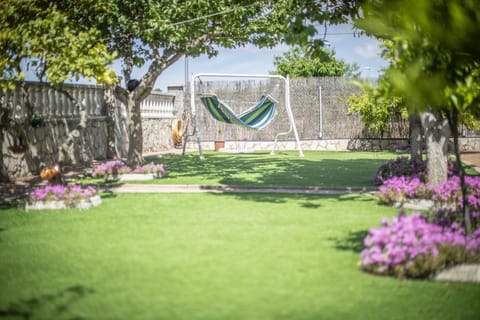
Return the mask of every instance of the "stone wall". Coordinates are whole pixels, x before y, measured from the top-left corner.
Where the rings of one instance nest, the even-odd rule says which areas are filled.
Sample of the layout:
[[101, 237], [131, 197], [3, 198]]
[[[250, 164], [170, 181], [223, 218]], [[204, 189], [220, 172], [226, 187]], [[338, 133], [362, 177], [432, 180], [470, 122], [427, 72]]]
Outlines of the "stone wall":
[[144, 153], [152, 153], [171, 149], [174, 147], [171, 133], [172, 131], [172, 124], [173, 118], [159, 119], [147, 119], [142, 119], [143, 137], [143, 149]]
[[[43, 163], [50, 165], [56, 162], [58, 151], [58, 142], [60, 138], [66, 136], [66, 125], [70, 128], [74, 127], [79, 119], [66, 119], [64, 120], [53, 120], [45, 121], [44, 126], [37, 128], [24, 127], [21, 131], [16, 132], [5, 132], [2, 148], [4, 170], [9, 173], [9, 176], [24, 176], [38, 172], [40, 164]], [[73, 159], [69, 159], [68, 163], [75, 162], [88, 162], [94, 159], [105, 159], [106, 155], [107, 136], [104, 116], [89, 119], [83, 136], [76, 141], [74, 150]], [[30, 144], [25, 152], [12, 152], [12, 146], [18, 145], [18, 135], [28, 136]]]
[[[396, 145], [408, 141], [405, 139], [397, 139], [393, 138], [377, 139], [362, 138], [358, 139], [323, 139], [301, 140], [301, 146], [303, 151], [397, 151]], [[245, 153], [257, 151], [272, 151], [274, 146], [274, 140], [264, 141], [244, 141], [226, 140], [223, 152], [238, 153]], [[459, 138], [461, 152], [465, 151], [480, 150], [480, 138]], [[296, 142], [292, 140], [280, 140], [277, 144], [276, 151], [294, 151], [298, 150]], [[198, 152], [198, 144], [192, 139], [188, 142], [186, 150], [192, 152]], [[214, 150], [214, 141], [201, 141], [202, 150]], [[453, 149], [451, 145], [449, 152], [453, 154]]]

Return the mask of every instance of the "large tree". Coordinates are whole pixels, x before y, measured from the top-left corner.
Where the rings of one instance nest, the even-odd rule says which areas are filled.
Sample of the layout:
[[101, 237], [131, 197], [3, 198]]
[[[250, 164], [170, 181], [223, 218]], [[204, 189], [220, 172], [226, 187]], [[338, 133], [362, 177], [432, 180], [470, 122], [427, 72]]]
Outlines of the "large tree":
[[[307, 37], [311, 34], [311, 28], [303, 28], [302, 22], [307, 12], [316, 12], [316, 21], [344, 21], [347, 12], [351, 7], [344, 4], [340, 5], [341, 1], [295, 0], [281, 0], [277, 1], [263, 0], [220, 0], [216, 1], [202, 0], [189, 1], [129, 0], [111, 0], [108, 15], [98, 16], [86, 23], [95, 25], [101, 30], [103, 39], [113, 52], [118, 52], [122, 65], [122, 74], [124, 85], [116, 87], [115, 96], [127, 105], [129, 120], [129, 149], [127, 161], [131, 164], [142, 163], [142, 131], [139, 104], [151, 92], [156, 80], [162, 72], [185, 55], [192, 56], [206, 55], [213, 56], [217, 54], [220, 47], [231, 48], [252, 44], [261, 47], [271, 47], [282, 41], [290, 41], [298, 36]], [[146, 72], [138, 79], [131, 79], [134, 67], [143, 67]]]
[[[212, 2], [207, 0], [185, 1], [167, 1], [149, 0], [129, 1], [111, 0], [109, 4], [109, 10], [102, 16], [97, 16], [85, 22], [96, 26], [101, 32], [104, 43], [109, 46], [111, 52], [117, 52], [122, 66], [122, 72], [118, 76], [123, 78], [123, 86], [117, 86], [114, 91], [117, 98], [127, 106], [129, 137], [129, 147], [127, 162], [132, 165], [143, 162], [142, 151], [143, 138], [140, 111], [140, 104], [150, 93], [157, 79], [166, 69], [185, 55], [192, 56], [206, 55], [213, 56], [217, 54], [220, 47], [233, 48], [251, 43], [261, 47], [270, 47], [280, 42], [287, 29], [288, 22], [291, 18], [291, 1], [239, 1], [221, 0]], [[138, 79], [132, 79], [134, 68], [142, 67], [146, 72]]]
[[[447, 140], [445, 126], [447, 122], [453, 135], [456, 158], [460, 169], [460, 177], [462, 185], [464, 217], [465, 224], [468, 234], [470, 220], [466, 204], [466, 190], [464, 180], [465, 173], [461, 164], [458, 143], [458, 124], [462, 117], [467, 114], [480, 118], [480, 71], [480, 43], [472, 40], [480, 33], [480, 8], [476, 0], [453, 0], [449, 1], [437, 0], [426, 1], [408, 0], [370, 0], [362, 4], [362, 18], [356, 21], [357, 27], [379, 38], [391, 41], [392, 65], [387, 74], [397, 94], [407, 99], [409, 105], [425, 112], [422, 120], [426, 131], [432, 132], [427, 144], [440, 141], [446, 145]], [[429, 175], [439, 167], [446, 168], [446, 146], [441, 154], [443, 161], [428, 165]], [[434, 153], [428, 158], [432, 163], [436, 160]], [[436, 183], [441, 181], [430, 181]]]
[[[250, 0], [221, 0], [169, 1], [147, 0], [130, 1], [111, 0], [109, 8], [110, 12], [102, 18], [97, 17], [92, 21], [102, 32], [103, 38], [112, 51], [118, 52], [122, 65], [123, 87], [116, 86], [115, 96], [126, 104], [129, 118], [129, 149], [127, 161], [131, 164], [142, 163], [142, 133], [139, 103], [151, 92], [156, 80], [162, 72], [185, 55], [192, 56], [206, 55], [215, 57], [220, 47], [233, 48], [251, 44], [261, 47], [271, 47], [285, 40], [291, 40], [292, 30], [300, 31], [303, 14], [326, 4], [324, 11], [317, 17], [319, 21], [333, 20], [340, 21], [344, 16], [345, 7], [336, 5], [338, 1], [290, 0], [271, 1], [267, 0], [254, 1]], [[146, 71], [137, 82], [131, 80], [133, 68], [142, 66]], [[311, 33], [308, 28], [299, 34], [307, 35]]]
[[[209, 56], [217, 55], [219, 47], [233, 48], [249, 44], [253, 44], [262, 47], [270, 47], [284, 40], [307, 39], [312, 35], [312, 27], [302, 25], [307, 15], [315, 15], [315, 21], [324, 21], [343, 22], [349, 11], [353, 10], [355, 1], [281, 0], [277, 1], [263, 0], [220, 0], [216, 1], [202, 0], [187, 1], [157, 0], [102, 0], [60, 1], [24, 0], [20, 2], [39, 8], [39, 12], [13, 16], [20, 21], [42, 19], [41, 10], [47, 11], [52, 8], [61, 13], [70, 30], [80, 35], [88, 29], [88, 34], [95, 35], [95, 41], [85, 43], [84, 48], [107, 46], [109, 55], [116, 55], [122, 67], [122, 71], [115, 76], [123, 79], [123, 84], [119, 83], [111, 92], [128, 107], [129, 148], [127, 162], [132, 165], [143, 162], [142, 151], [143, 139], [140, 112], [140, 104], [150, 93], [157, 79], [162, 72], [185, 55], [194, 56], [205, 54]], [[63, 24], [58, 24], [43, 32], [47, 38], [64, 30]], [[145, 71], [139, 79], [131, 79], [135, 68], [140, 68]], [[18, 47], [28, 47], [28, 35], [17, 42]], [[60, 62], [45, 64], [47, 70], [63, 64], [68, 68], [69, 64]], [[22, 34], [23, 30], [15, 30], [10, 34]], [[10, 0], [4, 3], [13, 4], [20, 1]], [[65, 61], [70, 62], [71, 58], [66, 56]], [[50, 45], [51, 40], [43, 45]], [[72, 75], [66, 71], [64, 75]], [[14, 77], [19, 75], [13, 72]]]

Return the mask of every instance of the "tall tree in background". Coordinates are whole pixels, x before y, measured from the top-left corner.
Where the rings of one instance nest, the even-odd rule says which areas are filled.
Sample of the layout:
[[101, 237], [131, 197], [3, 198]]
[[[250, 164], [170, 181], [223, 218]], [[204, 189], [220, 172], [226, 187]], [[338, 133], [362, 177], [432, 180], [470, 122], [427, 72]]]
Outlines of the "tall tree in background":
[[274, 65], [276, 68], [276, 73], [280, 74], [284, 76], [288, 75], [292, 77], [314, 77], [333, 76], [340, 77], [342, 76], [354, 78], [359, 77], [360, 73], [358, 64], [349, 64], [340, 59], [336, 59], [334, 51], [321, 46], [308, 49], [306, 46], [295, 46], [280, 56], [275, 56], [274, 61]]

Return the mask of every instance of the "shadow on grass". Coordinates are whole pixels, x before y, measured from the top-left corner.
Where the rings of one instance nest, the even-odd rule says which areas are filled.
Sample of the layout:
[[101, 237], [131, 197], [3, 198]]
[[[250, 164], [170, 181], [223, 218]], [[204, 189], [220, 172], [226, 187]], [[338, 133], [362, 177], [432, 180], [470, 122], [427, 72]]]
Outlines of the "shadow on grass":
[[116, 198], [117, 196], [113, 191], [109, 190], [103, 190], [105, 191], [101, 191], [100, 194], [101, 198], [103, 199]]
[[332, 155], [314, 155], [310, 157], [300, 158], [296, 155], [290, 153], [272, 156], [265, 153], [256, 153], [254, 154], [207, 154], [205, 160], [200, 160], [196, 154], [187, 154], [186, 156], [172, 155], [155, 158], [154, 161], [165, 163], [169, 169], [169, 175], [165, 178], [173, 182], [177, 179], [200, 179], [206, 183], [219, 183], [224, 185], [241, 186], [249, 185], [262, 186], [308, 186], [331, 187], [357, 187], [374, 186], [369, 179], [386, 159], [377, 158], [375, 159], [363, 158], [369, 155], [342, 154], [336, 158]]
[[361, 194], [317, 194], [287, 193], [271, 193], [249, 192], [231, 192], [226, 193], [211, 193], [212, 195], [220, 197], [231, 197], [239, 200], [257, 202], [261, 202], [273, 204], [283, 204], [292, 201], [298, 201], [301, 207], [309, 209], [318, 209], [322, 207], [322, 200], [327, 200], [340, 202], [351, 201], [359, 201], [376, 203], [377, 200], [373, 197], [369, 197]]
[[[71, 305], [88, 295], [96, 292], [92, 289], [90, 289], [83, 286], [77, 285], [62, 290], [56, 293], [51, 294], [47, 294], [29, 299], [11, 303], [6, 309], [0, 309], [0, 318], [11, 319], [11, 318], [20, 319], [56, 319], [68, 310]], [[72, 319], [80, 320], [85, 318], [79, 317], [73, 317]]]
[[364, 248], [364, 243], [363, 243], [365, 238], [368, 234], [368, 230], [360, 230], [358, 231], [350, 231], [345, 237], [332, 239], [330, 239], [334, 241], [336, 249], [348, 251], [352, 251], [355, 253], [360, 253]]

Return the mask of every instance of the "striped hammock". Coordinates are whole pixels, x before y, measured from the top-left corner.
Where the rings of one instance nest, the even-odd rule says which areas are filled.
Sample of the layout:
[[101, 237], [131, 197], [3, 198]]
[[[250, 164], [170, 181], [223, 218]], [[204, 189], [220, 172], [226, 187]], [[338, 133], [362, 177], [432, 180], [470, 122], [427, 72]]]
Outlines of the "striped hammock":
[[246, 111], [238, 115], [236, 115], [230, 107], [224, 102], [218, 99], [218, 97], [214, 94], [203, 94], [200, 99], [208, 111], [216, 120], [227, 123], [240, 125], [252, 129], [262, 129], [268, 125], [272, 120], [275, 114], [278, 102], [272, 97], [268, 95], [262, 96], [258, 103], [254, 106]]

